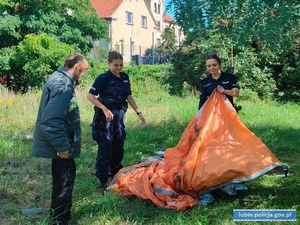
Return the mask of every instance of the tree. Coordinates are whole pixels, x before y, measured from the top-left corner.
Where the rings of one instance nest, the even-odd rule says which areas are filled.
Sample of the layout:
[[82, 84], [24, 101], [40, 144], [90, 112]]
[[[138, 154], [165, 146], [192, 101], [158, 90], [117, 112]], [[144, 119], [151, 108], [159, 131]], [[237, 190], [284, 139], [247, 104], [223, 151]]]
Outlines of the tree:
[[9, 6], [11, 4], [9, 0], [3, 0], [0, 2], [0, 6]]
[[160, 46], [156, 49], [158, 55], [165, 56], [170, 56], [175, 52], [176, 48], [175, 44], [176, 42], [176, 36], [174, 31], [172, 27], [172, 24], [169, 25], [169, 26], [165, 28], [161, 36], [162, 40], [162, 42]]
[[56, 39], [45, 34], [36, 35], [32, 34], [27, 34], [23, 41], [19, 43], [19, 44], [11, 56], [10, 64], [11, 64], [10, 74], [8, 82], [8, 87], [13, 87], [15, 91], [23, 93], [27, 92], [29, 88], [38, 88], [42, 86], [46, 78], [53, 72], [53, 68], [57, 68], [64, 63], [65, 56], [74, 52], [74, 47], [70, 45], [63, 43]]
[[[93, 44], [88, 39], [99, 40], [103, 38], [108, 38], [108, 32], [106, 24], [104, 20], [99, 19], [89, 0], [25, 0], [12, 0], [0, 4], [0, 50], [2, 53], [0, 56], [0, 74], [7, 75], [8, 81], [8, 87], [18, 91], [18, 87], [14, 81], [26, 77], [24, 68], [27, 61], [31, 61], [31, 58], [20, 60], [25, 64], [21, 65], [16, 62], [16, 58], [10, 56], [16, 55], [16, 51], [20, 50], [22, 41], [26, 39], [27, 35], [37, 35], [42, 37], [36, 39], [44, 40], [48, 38], [57, 42], [63, 43], [68, 45], [76, 51], [80, 52], [85, 55], [89, 54]], [[48, 69], [43, 72], [41, 68], [40, 75], [44, 76], [48, 75]], [[54, 65], [48, 64], [45, 68], [51, 68], [51, 70], [55, 70]], [[19, 72], [11, 66], [18, 64]], [[34, 54], [23, 54], [23, 55], [32, 56], [35, 61]], [[47, 49], [50, 51], [56, 52], [56, 49]], [[27, 90], [24, 86], [22, 91]], [[27, 72], [31, 68], [26, 68]]]
[[45, 33], [51, 36], [56, 36], [61, 41], [76, 47], [84, 53], [88, 53], [91, 47], [91, 44], [86, 37], [89, 36], [96, 40], [107, 37], [107, 29], [105, 21], [99, 19], [94, 9], [88, 0], [81, 1], [73, 0], [68, 1], [64, 0], [60, 1], [56, 0], [18, 0], [16, 1], [9, 1], [12, 3], [8, 6], [1, 6], [0, 10], [4, 13], [1, 19], [1, 24], [9, 25], [10, 29], [1, 27], [0, 38], [10, 36], [15, 38], [11, 42], [5, 43], [1, 43], [1, 47], [5, 47], [15, 45], [28, 34], [38, 34]]
[[[252, 79], [250, 87], [256, 92], [254, 82], [259, 86], [263, 83], [268, 90], [258, 92], [261, 97], [266, 97], [267, 93], [271, 94], [276, 93], [284, 96], [287, 88], [296, 90], [299, 86], [300, 78], [294, 80], [294, 85], [282, 86], [283, 82], [281, 74], [288, 65], [295, 69], [289, 71], [295, 71], [297, 64], [293, 63], [297, 54], [299, 55], [299, 43], [300, 31], [299, 27], [300, 21], [299, 4], [297, 1], [281, 0], [270, 0], [266, 1], [254, 0], [180, 0], [171, 0], [169, 7], [172, 7], [175, 11], [175, 17], [177, 21], [183, 29], [187, 37], [185, 44], [185, 52], [189, 54], [189, 59], [194, 58], [194, 54], [206, 54], [210, 52], [219, 52], [227, 64], [231, 63], [231, 67], [235, 68], [243, 85], [248, 87], [249, 77]], [[199, 49], [193, 53], [186, 49]], [[190, 63], [181, 61], [180, 63], [188, 64]], [[190, 70], [189, 74], [196, 71]], [[272, 84], [276, 81], [276, 87]], [[182, 74], [182, 71], [175, 71]], [[295, 96], [294, 100], [300, 97]], [[253, 66], [249, 70], [249, 65]], [[244, 59], [245, 55], [249, 57]]]

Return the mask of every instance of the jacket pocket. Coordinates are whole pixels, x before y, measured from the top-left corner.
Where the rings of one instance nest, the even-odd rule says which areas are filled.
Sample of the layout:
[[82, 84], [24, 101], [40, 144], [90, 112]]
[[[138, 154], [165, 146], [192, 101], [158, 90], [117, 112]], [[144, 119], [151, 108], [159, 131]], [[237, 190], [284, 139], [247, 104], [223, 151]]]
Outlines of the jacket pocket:
[[71, 147], [71, 145], [72, 145], [74, 141], [74, 137], [75, 135], [74, 130], [70, 127], [69, 126], [66, 130], [66, 133]]

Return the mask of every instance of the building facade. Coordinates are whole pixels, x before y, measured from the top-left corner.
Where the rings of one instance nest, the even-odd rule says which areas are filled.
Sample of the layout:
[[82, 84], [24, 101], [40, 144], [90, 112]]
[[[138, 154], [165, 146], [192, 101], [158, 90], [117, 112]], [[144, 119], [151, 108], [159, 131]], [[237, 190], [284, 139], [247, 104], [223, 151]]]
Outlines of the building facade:
[[[177, 38], [177, 42], [176, 45], [179, 45], [184, 38], [183, 34], [173, 18], [166, 14], [165, 13], [164, 0], [90, 0], [100, 19], [105, 19], [108, 27], [110, 41], [102, 41], [94, 42], [95, 46], [100, 45], [110, 50], [118, 50], [123, 56], [125, 64], [130, 64], [136, 55], [143, 56], [150, 52], [162, 43], [161, 35], [166, 26], [172, 25]], [[181, 34], [178, 33], [180, 30]]]

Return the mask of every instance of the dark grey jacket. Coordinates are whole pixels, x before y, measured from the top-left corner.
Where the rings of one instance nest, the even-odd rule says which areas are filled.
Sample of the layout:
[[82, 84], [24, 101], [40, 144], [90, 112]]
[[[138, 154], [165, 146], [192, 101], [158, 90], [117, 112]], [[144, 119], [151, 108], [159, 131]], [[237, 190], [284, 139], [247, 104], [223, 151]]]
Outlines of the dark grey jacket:
[[45, 84], [42, 95], [39, 108], [36, 122], [33, 137], [33, 141], [32, 152], [33, 156], [49, 158], [60, 158], [56, 155], [57, 153], [69, 150], [69, 158], [72, 159], [79, 157], [81, 148], [81, 134], [79, 110], [74, 90], [76, 83], [74, 76], [64, 67], [59, 67], [58, 70], [51, 75]]

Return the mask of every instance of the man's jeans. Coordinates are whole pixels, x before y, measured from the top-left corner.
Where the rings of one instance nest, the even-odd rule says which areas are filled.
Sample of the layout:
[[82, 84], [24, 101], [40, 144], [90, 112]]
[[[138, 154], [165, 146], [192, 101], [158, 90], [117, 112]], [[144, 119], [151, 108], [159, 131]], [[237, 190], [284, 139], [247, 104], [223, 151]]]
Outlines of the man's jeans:
[[51, 210], [50, 214], [53, 221], [62, 222], [62, 224], [67, 223], [71, 216], [72, 197], [72, 193], [74, 185], [76, 174], [76, 167], [74, 159], [52, 159], [52, 171], [53, 185], [52, 189]]

